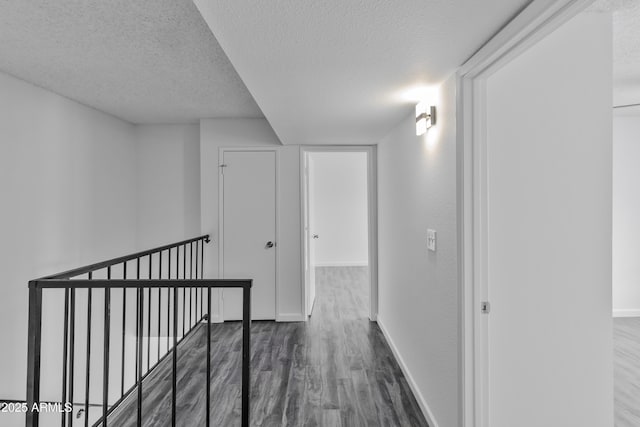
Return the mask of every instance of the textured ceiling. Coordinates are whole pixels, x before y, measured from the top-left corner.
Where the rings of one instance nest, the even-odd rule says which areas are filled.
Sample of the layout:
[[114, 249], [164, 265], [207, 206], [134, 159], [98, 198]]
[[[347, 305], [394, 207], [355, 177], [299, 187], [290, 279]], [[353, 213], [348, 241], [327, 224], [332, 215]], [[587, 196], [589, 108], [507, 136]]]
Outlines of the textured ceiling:
[[439, 84], [527, 4], [530, 0], [348, 0], [330, 0], [316, 1], [282, 0], [257, 1], [253, 0], [194, 0], [211, 29], [281, 140], [285, 144], [348, 144], [375, 143], [413, 109], [418, 97], [409, 89]]
[[[614, 62], [613, 66], [614, 82], [614, 106], [640, 103], [640, 1], [635, 0], [631, 1], [627, 0], [623, 6], [614, 11], [613, 18], [614, 42]], [[635, 113], [640, 112], [640, 107], [635, 107]], [[627, 109], [629, 113], [633, 109]]]
[[204, 117], [263, 117], [260, 110], [191, 0], [1, 0], [0, 5], [0, 70], [80, 102], [134, 123], [165, 123], [192, 122]]
[[[640, 103], [640, 0], [597, 0], [591, 8], [595, 10], [613, 11], [613, 69], [614, 85], [613, 106], [619, 106]], [[617, 109], [619, 114], [640, 114], [640, 107]]]

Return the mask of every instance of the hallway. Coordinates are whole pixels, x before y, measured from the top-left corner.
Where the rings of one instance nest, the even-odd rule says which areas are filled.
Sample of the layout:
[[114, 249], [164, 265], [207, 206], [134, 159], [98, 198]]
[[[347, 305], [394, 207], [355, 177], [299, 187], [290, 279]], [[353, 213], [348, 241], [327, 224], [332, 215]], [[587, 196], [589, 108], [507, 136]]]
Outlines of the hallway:
[[[351, 267], [329, 268], [318, 268], [318, 292], [313, 313], [308, 323], [253, 322], [252, 327], [252, 371], [251, 426], [428, 426], [412, 393], [378, 326], [367, 319], [367, 273], [365, 268]], [[240, 364], [241, 338], [239, 322], [212, 325], [212, 392], [211, 421], [214, 426], [240, 426]], [[178, 370], [177, 426], [204, 425], [204, 385], [203, 378], [206, 327], [200, 325], [180, 347]], [[154, 371], [144, 383], [143, 426], [171, 425], [171, 362], [169, 358]], [[109, 418], [109, 425], [135, 426], [136, 402], [134, 396]]]

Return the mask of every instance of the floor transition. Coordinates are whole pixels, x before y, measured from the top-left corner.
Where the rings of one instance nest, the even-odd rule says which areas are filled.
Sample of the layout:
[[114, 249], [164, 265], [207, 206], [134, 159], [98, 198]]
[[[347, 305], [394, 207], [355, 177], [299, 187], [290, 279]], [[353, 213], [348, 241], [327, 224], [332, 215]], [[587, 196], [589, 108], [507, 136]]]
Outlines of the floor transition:
[[[363, 267], [326, 267], [317, 269], [317, 298], [310, 321], [297, 323], [252, 322], [252, 361], [251, 426], [368, 426], [428, 426], [410, 389], [377, 324], [368, 320], [367, 270]], [[240, 388], [241, 330], [238, 321], [212, 325], [212, 392], [211, 421], [214, 426], [240, 426]], [[204, 426], [205, 327], [201, 326], [179, 347], [177, 417], [179, 426]], [[171, 362], [158, 367], [144, 383], [143, 426], [170, 426], [171, 402]], [[109, 418], [109, 424], [126, 427], [135, 425], [137, 403], [134, 396]]]

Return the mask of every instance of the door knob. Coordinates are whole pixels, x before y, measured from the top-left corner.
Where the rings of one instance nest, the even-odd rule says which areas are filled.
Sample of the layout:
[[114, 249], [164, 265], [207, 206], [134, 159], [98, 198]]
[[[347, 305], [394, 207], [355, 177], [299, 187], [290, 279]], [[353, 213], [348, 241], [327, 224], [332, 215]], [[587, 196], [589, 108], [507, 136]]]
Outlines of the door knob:
[[313, 239], [318, 239], [319, 237], [319, 235], [318, 234], [314, 234], [313, 237]]
[[275, 246], [275, 245], [272, 241], [268, 241], [266, 244], [266, 248], [271, 248]]

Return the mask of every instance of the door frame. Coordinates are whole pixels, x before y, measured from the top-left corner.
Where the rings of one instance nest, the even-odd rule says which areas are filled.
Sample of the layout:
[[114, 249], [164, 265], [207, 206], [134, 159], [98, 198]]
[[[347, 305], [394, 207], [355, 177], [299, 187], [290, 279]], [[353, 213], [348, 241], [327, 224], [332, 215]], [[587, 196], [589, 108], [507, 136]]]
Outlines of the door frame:
[[[314, 302], [315, 304], [315, 290], [316, 276], [311, 274], [312, 268], [316, 265], [311, 263], [312, 257], [311, 247], [313, 238], [309, 238], [309, 231], [311, 220], [311, 193], [309, 189], [311, 186], [311, 175], [310, 167], [311, 163], [310, 152], [305, 152], [301, 154], [301, 170], [303, 177], [301, 186], [302, 217], [301, 222], [303, 248], [302, 253], [302, 274], [305, 293], [303, 299], [304, 310], [305, 314], [304, 318], [307, 319], [311, 316], [314, 304], [310, 302], [311, 294], [311, 285], [313, 282], [314, 288]], [[309, 275], [306, 274], [309, 269]]]
[[305, 175], [305, 157], [306, 153], [323, 152], [355, 152], [367, 154], [367, 179], [368, 227], [368, 260], [370, 288], [369, 319], [373, 321], [377, 321], [378, 309], [378, 260], [377, 191], [377, 148], [373, 145], [324, 145], [320, 146], [301, 146], [300, 155], [301, 211], [301, 246], [302, 254], [301, 261], [302, 291], [302, 298], [305, 316], [305, 320], [309, 319], [308, 304], [309, 284], [304, 270], [306, 257], [308, 256], [305, 244], [305, 232], [304, 227], [306, 210], [304, 205], [308, 194], [308, 182]]
[[488, 427], [489, 380], [488, 363], [488, 318], [482, 316], [480, 308], [482, 301], [486, 300], [488, 286], [487, 281], [488, 254], [487, 195], [486, 82], [490, 76], [589, 6], [593, 0], [535, 0], [518, 15], [466, 62], [457, 72], [457, 98], [456, 102], [457, 120], [457, 191], [458, 267], [460, 347], [459, 363], [460, 367], [460, 424], [465, 427]]
[[[279, 149], [272, 147], [219, 147], [218, 152], [218, 157], [219, 161], [218, 168], [219, 179], [218, 182], [218, 224], [219, 236], [218, 265], [218, 278], [224, 278], [224, 178], [223, 169], [224, 153], [229, 152], [273, 152], [275, 156], [275, 225], [274, 223], [275, 231], [275, 264], [275, 321], [278, 316], [279, 273], [278, 269], [279, 263], [279, 258], [278, 243], [280, 239], [278, 223], [280, 205], [279, 192]], [[224, 289], [218, 295], [219, 318], [221, 322], [224, 322], [224, 308], [223, 299]]]

